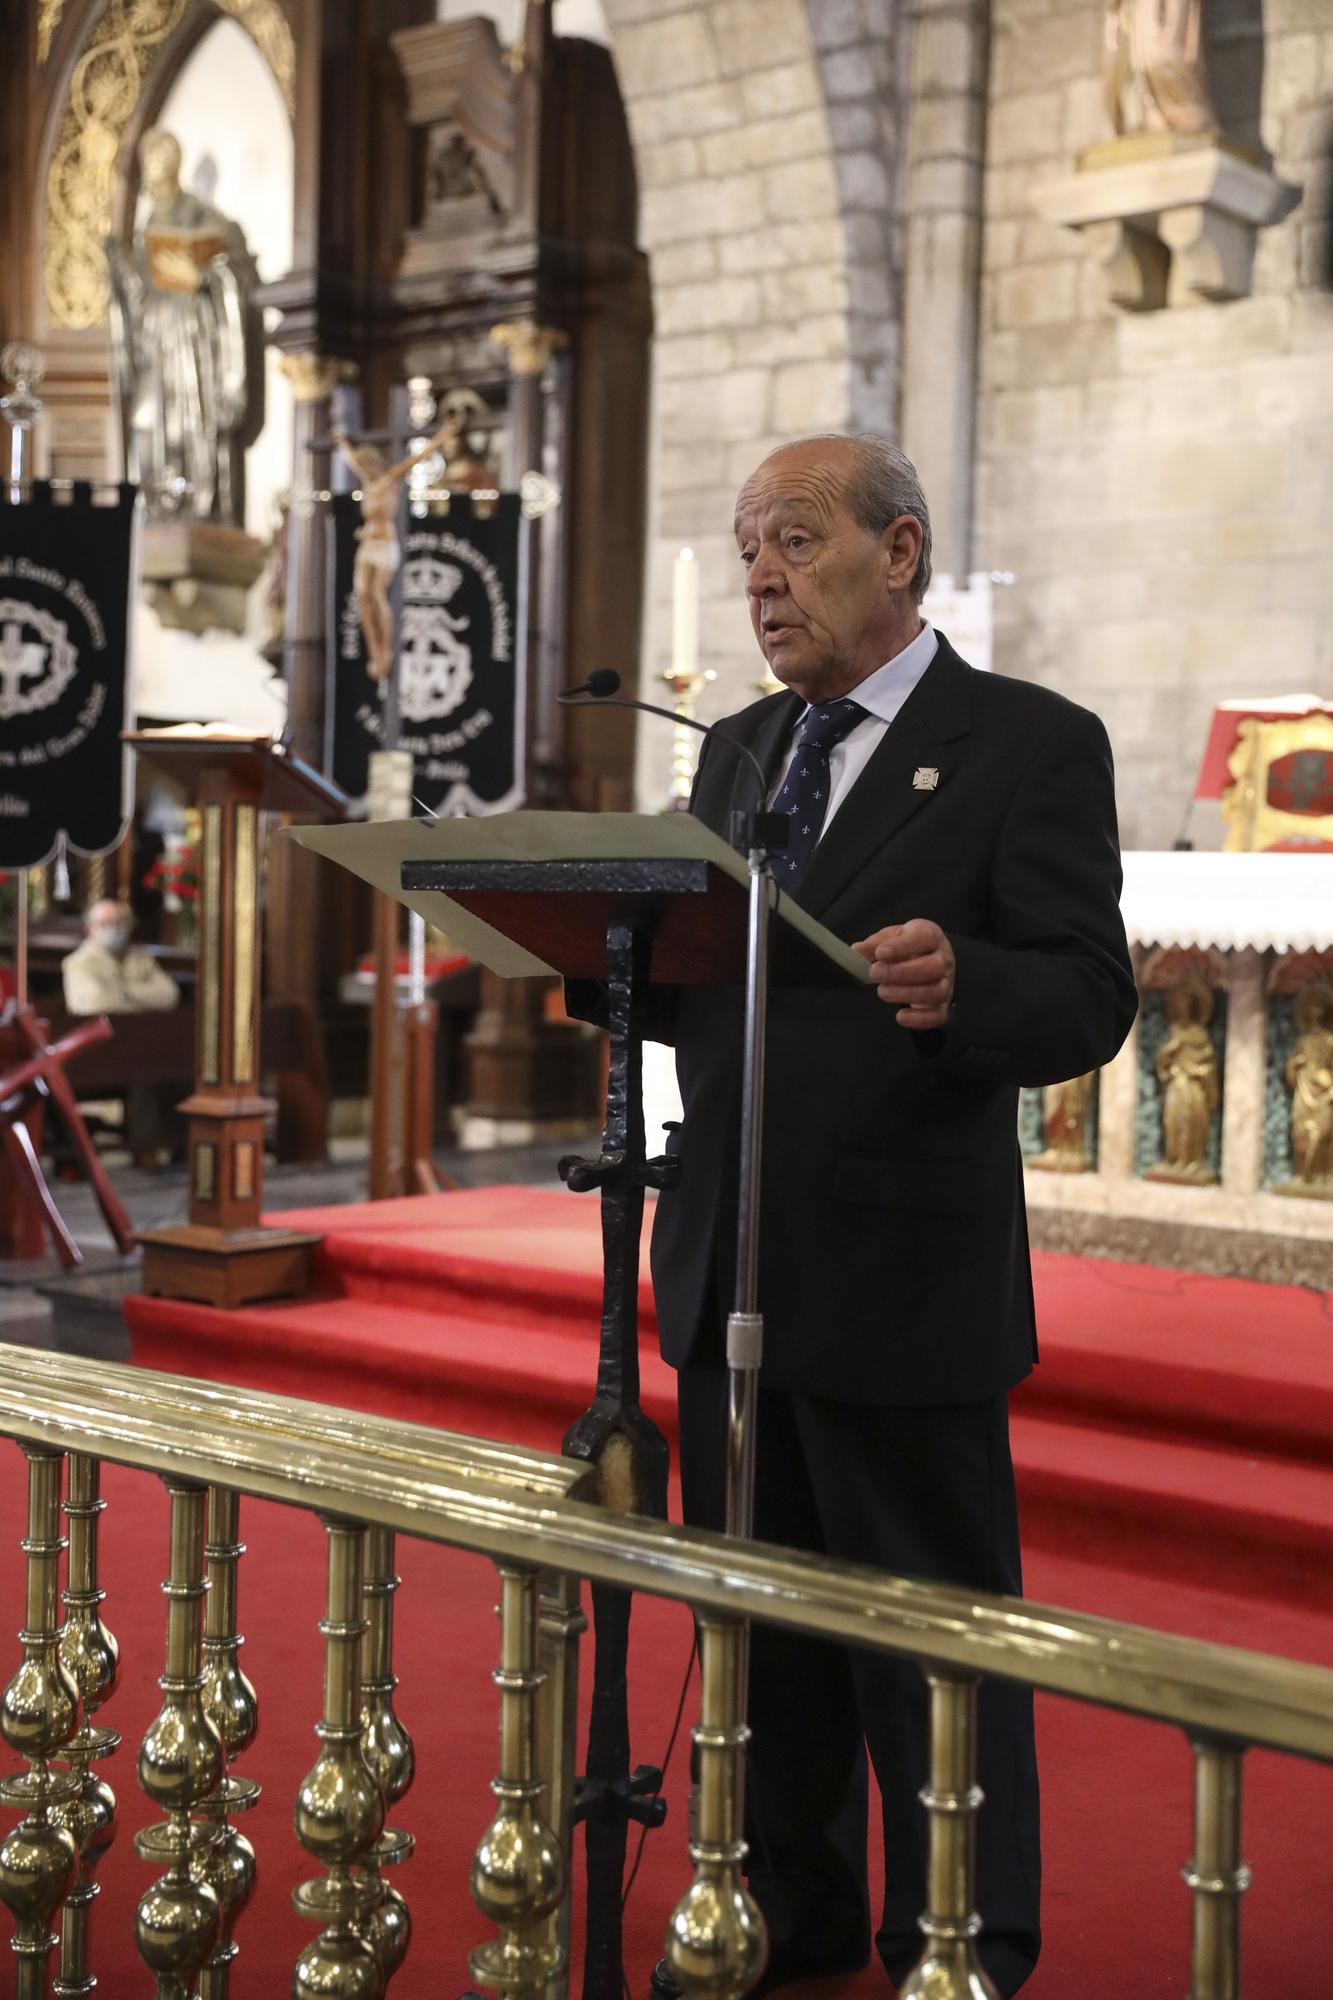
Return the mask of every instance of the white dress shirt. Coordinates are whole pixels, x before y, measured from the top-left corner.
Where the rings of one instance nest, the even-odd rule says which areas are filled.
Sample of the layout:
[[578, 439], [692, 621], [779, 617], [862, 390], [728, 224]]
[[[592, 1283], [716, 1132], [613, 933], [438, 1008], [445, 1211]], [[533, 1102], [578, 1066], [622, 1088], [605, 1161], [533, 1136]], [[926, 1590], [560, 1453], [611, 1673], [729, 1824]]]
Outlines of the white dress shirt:
[[[866, 709], [867, 715], [830, 752], [830, 795], [820, 835], [821, 840], [838, 809], [932, 661], [939, 647], [933, 626], [923, 620], [922, 629], [905, 648], [849, 692], [847, 697]], [[795, 751], [797, 733], [806, 709], [798, 720], [769, 797], [770, 806], [782, 786]]]

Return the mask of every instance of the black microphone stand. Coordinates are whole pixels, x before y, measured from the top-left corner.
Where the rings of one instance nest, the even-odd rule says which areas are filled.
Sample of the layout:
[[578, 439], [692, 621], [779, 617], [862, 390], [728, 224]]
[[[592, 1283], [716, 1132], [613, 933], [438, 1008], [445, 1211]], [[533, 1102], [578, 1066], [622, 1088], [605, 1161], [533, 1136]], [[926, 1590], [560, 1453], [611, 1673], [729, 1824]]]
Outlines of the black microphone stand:
[[[731, 844], [746, 854], [749, 871], [737, 1248], [733, 1307], [727, 1319], [728, 1433], [725, 1495], [725, 1531], [745, 1541], [753, 1537], [756, 1414], [764, 1329], [758, 1294], [758, 1267], [763, 1123], [763, 1091], [767, 1020], [770, 920], [776, 897], [771, 858], [789, 845], [790, 815], [766, 810], [767, 778], [751, 750], [714, 725], [706, 725], [652, 704], [614, 694], [620, 678], [603, 669], [580, 688], [570, 689], [558, 699], [584, 705], [600, 700], [687, 724], [709, 739], [723, 742], [752, 766], [758, 782], [755, 807], [732, 814]], [[744, 1653], [740, 1663], [742, 1713], [744, 1709], [747, 1668]], [[653, 1980], [658, 1993], [664, 1989], [660, 1966]]]

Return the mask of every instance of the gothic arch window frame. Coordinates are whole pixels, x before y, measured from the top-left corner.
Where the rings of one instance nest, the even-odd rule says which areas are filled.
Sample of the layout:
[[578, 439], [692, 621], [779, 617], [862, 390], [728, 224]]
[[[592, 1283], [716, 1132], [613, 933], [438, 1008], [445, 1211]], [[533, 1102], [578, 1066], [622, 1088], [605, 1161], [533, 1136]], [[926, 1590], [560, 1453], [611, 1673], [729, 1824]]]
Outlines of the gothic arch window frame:
[[100, 335], [106, 319], [106, 285], [100, 240], [129, 213], [138, 181], [132, 165], [134, 144], [204, 34], [220, 19], [231, 18], [247, 33], [275, 78], [290, 119], [294, 111], [295, 47], [290, 17], [282, 0], [93, 0], [64, 24], [52, 17], [50, 61], [57, 65], [40, 146], [39, 184], [44, 192], [41, 224], [36, 236], [37, 298], [44, 330]]

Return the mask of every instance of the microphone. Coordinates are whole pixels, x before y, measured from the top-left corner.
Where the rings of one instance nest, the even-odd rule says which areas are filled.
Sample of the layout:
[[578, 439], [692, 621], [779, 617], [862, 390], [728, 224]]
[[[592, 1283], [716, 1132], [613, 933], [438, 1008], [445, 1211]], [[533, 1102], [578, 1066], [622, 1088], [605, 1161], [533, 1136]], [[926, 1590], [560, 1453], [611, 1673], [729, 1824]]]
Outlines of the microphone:
[[[582, 683], [558, 694], [557, 700], [563, 704], [588, 705], [577, 700], [583, 695], [607, 705], [624, 707], [657, 716], [672, 723], [692, 728], [706, 738], [723, 742], [734, 755], [748, 762], [756, 778], [756, 812], [765, 822], [788, 821], [789, 815], [763, 813], [763, 805], [768, 789], [766, 774], [751, 749], [725, 732], [719, 724], [703, 724], [695, 719], [647, 702], [618, 695], [622, 682], [617, 670], [601, 668], [592, 671]], [[773, 847], [786, 846], [786, 825], [775, 836], [773, 825], [766, 825], [766, 844]]]

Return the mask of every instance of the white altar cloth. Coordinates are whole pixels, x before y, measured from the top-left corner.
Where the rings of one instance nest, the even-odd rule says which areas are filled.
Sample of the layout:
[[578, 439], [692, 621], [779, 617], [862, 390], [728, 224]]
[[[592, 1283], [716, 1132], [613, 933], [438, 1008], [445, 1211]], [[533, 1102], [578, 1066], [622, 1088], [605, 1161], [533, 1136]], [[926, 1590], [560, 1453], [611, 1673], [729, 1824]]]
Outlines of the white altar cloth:
[[1123, 854], [1124, 880], [1121, 908], [1130, 942], [1143, 945], [1172, 945], [1232, 950], [1300, 951], [1333, 947], [1333, 854], [1128, 851]]

